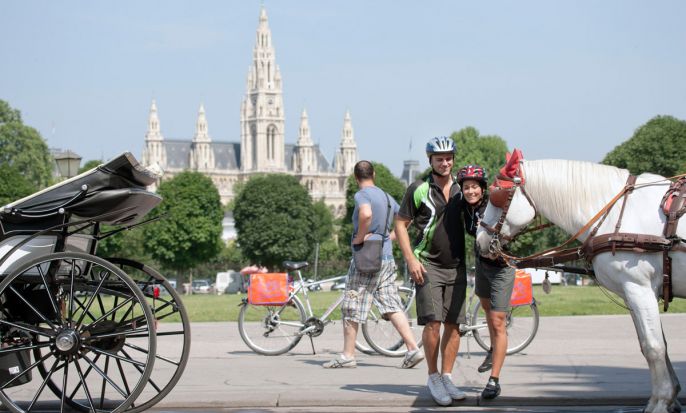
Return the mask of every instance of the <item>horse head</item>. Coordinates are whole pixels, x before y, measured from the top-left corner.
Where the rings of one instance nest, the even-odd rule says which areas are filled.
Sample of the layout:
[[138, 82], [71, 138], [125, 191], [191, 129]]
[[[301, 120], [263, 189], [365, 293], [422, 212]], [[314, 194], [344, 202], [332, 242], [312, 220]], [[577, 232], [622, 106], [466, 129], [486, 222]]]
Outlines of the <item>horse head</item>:
[[489, 202], [477, 232], [476, 240], [481, 254], [485, 256], [497, 254], [501, 247], [508, 242], [534, 219], [536, 212], [535, 206], [524, 190], [525, 179], [524, 172], [522, 168], [523, 156], [519, 149], [515, 149], [512, 154], [508, 153], [506, 157], [506, 163], [500, 170], [493, 185], [489, 188]]

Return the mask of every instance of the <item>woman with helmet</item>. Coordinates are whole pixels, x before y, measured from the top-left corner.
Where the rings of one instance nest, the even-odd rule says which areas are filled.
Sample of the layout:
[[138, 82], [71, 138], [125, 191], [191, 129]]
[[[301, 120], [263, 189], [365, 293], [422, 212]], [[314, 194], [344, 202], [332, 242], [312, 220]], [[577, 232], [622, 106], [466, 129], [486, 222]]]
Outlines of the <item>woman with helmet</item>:
[[[452, 373], [460, 343], [459, 324], [466, 321], [465, 315], [466, 279], [464, 232], [462, 213], [465, 204], [460, 188], [451, 173], [454, 162], [455, 146], [454, 141], [447, 137], [436, 137], [427, 142], [426, 150], [432, 172], [426, 179], [414, 182], [407, 189], [397, 216], [395, 228], [397, 239], [407, 264], [408, 272], [417, 285], [417, 306], [418, 324], [425, 326], [422, 335], [429, 376], [427, 384], [430, 393], [437, 404], [447, 406], [454, 400], [463, 400], [467, 395], [452, 382]], [[407, 229], [411, 223], [416, 228], [419, 235], [411, 246]], [[442, 356], [440, 368], [438, 362], [439, 352]], [[439, 334], [443, 324], [443, 335]]]
[[[485, 312], [491, 339], [491, 347], [484, 361], [478, 369], [479, 372], [492, 371], [486, 386], [482, 393], [482, 399], [493, 399], [500, 394], [499, 376], [505, 358], [507, 347], [506, 316], [510, 308], [510, 299], [514, 283], [515, 272], [502, 259], [494, 260], [481, 256], [475, 247], [476, 276], [475, 281], [475, 292], [478, 297]], [[475, 236], [478, 225], [488, 203], [487, 186], [487, 176], [485, 170], [477, 165], [467, 165], [458, 172], [457, 180], [460, 185], [467, 204], [464, 213], [465, 229], [470, 235]]]

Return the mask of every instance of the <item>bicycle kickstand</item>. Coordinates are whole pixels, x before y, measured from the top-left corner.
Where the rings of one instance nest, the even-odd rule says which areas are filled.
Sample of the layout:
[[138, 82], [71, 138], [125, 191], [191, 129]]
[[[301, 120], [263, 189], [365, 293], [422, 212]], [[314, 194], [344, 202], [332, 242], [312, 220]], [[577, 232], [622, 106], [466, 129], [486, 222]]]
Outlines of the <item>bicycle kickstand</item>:
[[310, 340], [313, 353], [313, 355], [316, 355], [315, 349], [313, 341], [313, 337], [310, 335], [308, 335], [308, 336]]

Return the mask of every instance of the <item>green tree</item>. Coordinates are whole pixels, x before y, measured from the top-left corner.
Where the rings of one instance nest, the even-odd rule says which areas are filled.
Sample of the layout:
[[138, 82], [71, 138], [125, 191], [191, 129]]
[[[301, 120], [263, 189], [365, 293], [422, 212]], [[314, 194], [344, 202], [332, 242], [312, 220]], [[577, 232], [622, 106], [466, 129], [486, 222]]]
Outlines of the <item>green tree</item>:
[[489, 178], [489, 182], [493, 182], [498, 170], [505, 164], [505, 156], [508, 150], [506, 141], [497, 135], [489, 135], [481, 136], [479, 132], [476, 128], [470, 126], [453, 133], [451, 137], [455, 142], [457, 151], [455, 158], [453, 170], [456, 171], [468, 164], [477, 164], [485, 168]]
[[313, 208], [314, 214], [313, 218], [314, 222], [315, 241], [321, 243], [331, 238], [333, 230], [334, 218], [332, 212], [322, 199], [313, 204]]
[[34, 184], [29, 181], [17, 170], [8, 164], [2, 163], [0, 166], [0, 207], [29, 195], [37, 191], [38, 189]]
[[22, 123], [20, 112], [10, 107], [7, 102], [0, 100], [0, 164], [7, 164], [13, 168], [31, 183], [39, 188], [50, 185], [54, 161], [50, 154], [46, 143], [37, 130]]
[[253, 263], [274, 269], [279, 268], [283, 260], [303, 260], [308, 258], [315, 244], [315, 212], [308, 191], [292, 176], [281, 174], [272, 174], [253, 177], [247, 182], [235, 201], [233, 212], [237, 233], [237, 240], [245, 257]]
[[616, 147], [604, 157], [602, 163], [628, 169], [633, 174], [637, 175], [644, 172], [650, 172], [669, 177], [686, 172], [686, 165], [683, 154], [686, 150], [686, 121], [669, 116], [656, 116], [637, 129], [631, 138]]
[[102, 160], [89, 160], [80, 167], [78, 171], [78, 174], [88, 171], [104, 163]]
[[147, 246], [152, 257], [167, 269], [188, 270], [215, 257], [221, 250], [223, 243], [221, 239], [223, 213], [218, 192], [211, 179], [197, 172], [183, 172], [169, 180], [161, 183], [158, 192], [165, 199], [150, 215], [166, 215], [160, 220], [145, 226], [144, 231]]
[[[355, 205], [354, 200], [355, 193], [359, 190], [354, 175], [350, 175], [347, 180], [346, 187], [346, 213], [340, 224], [338, 235], [338, 240], [341, 254], [344, 257], [350, 258], [350, 242], [352, 235], [353, 228], [352, 223], [352, 217]], [[380, 163], [372, 162], [375, 173], [375, 185], [385, 191], [399, 203], [401, 202], [406, 188], [404, 184], [400, 179], [396, 178], [386, 166]]]

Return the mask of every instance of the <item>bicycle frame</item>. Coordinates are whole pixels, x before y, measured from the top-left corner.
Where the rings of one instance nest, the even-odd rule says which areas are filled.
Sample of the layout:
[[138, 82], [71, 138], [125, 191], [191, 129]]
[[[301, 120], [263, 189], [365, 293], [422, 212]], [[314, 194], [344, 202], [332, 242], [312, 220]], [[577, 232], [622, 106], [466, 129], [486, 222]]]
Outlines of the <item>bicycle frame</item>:
[[[296, 270], [296, 272], [299, 282], [297, 287], [289, 294], [288, 301], [290, 301], [293, 297], [298, 295], [302, 291], [306, 311], [309, 318], [315, 317], [310, 302], [308, 293], [309, 287], [323, 284], [325, 283], [339, 281], [346, 278], [348, 275], [339, 276], [311, 282], [306, 282], [304, 281], [300, 270]], [[320, 317], [316, 318], [325, 325], [330, 322], [329, 317], [341, 303], [343, 299], [342, 293], [339, 298], [334, 301]], [[313, 325], [300, 331], [300, 335], [304, 335], [316, 328], [317, 327]]]

